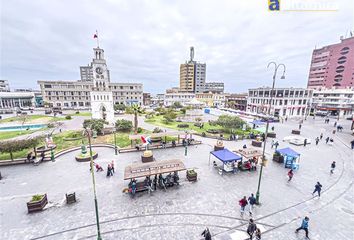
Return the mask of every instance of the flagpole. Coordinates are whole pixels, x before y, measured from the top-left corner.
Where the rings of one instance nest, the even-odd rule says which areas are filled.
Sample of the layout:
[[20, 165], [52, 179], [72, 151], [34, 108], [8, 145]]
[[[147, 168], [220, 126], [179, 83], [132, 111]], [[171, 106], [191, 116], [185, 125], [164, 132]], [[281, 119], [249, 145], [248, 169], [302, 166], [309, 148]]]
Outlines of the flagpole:
[[99, 49], [99, 40], [98, 31], [96, 29], [96, 34], [97, 38], [96, 36], [97, 42], [97, 46]]

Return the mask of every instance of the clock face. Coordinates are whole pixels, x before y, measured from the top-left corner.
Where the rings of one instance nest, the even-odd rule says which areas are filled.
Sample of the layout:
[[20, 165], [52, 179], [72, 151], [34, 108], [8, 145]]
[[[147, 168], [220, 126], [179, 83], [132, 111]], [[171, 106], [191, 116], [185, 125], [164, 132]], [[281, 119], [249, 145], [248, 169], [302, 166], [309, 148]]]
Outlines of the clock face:
[[96, 70], [96, 73], [101, 74], [103, 73], [102, 68], [98, 67], [94, 70]]

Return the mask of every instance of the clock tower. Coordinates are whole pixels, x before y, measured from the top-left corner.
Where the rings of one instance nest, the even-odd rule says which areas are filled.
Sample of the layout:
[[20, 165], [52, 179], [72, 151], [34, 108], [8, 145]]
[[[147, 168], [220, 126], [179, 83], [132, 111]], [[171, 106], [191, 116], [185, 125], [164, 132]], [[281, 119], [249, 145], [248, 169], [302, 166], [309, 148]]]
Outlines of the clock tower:
[[98, 47], [93, 49], [94, 51], [94, 57], [91, 64], [93, 79], [92, 91], [90, 92], [91, 100], [91, 104], [92, 118], [99, 119], [103, 119], [110, 123], [114, 123], [113, 95], [109, 85], [110, 81], [109, 71], [107, 67], [105, 58], [104, 57], [104, 50]]

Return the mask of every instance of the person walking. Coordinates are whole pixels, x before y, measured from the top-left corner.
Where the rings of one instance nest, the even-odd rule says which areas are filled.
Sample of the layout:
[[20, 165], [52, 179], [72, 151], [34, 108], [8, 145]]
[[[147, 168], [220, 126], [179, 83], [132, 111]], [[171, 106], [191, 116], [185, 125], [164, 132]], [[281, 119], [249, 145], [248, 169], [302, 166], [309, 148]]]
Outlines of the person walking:
[[255, 234], [255, 239], [257, 240], [261, 240], [261, 232], [259, 228], [257, 228]]
[[211, 240], [212, 238], [211, 239], [211, 234], [208, 228], [206, 228], [202, 233], [201, 235], [203, 236], [205, 240]]
[[291, 168], [288, 172], [288, 174], [287, 174], [289, 178], [288, 181], [289, 183], [292, 179], [294, 174], [292, 169]]
[[255, 199], [253, 192], [249, 198], [248, 197], [249, 207], [249, 213], [251, 217], [253, 213], [254, 206], [256, 203], [256, 197]]
[[328, 143], [330, 138], [328, 137], [325, 139], [326, 143], [327, 145]]
[[273, 125], [271, 128], [271, 129], [273, 132], [275, 128], [274, 127]]
[[[114, 160], [112, 160], [110, 166], [111, 164], [111, 172], [114, 173], [115, 172], [114, 169]], [[112, 175], [113, 177], [113, 174]]]
[[111, 166], [109, 163], [107, 167], [107, 172], [106, 176], [109, 177], [109, 176], [113, 176], [112, 172], [111, 171]]
[[306, 238], [309, 239], [311, 239], [308, 236], [309, 230], [308, 232], [309, 218], [306, 216], [302, 221], [301, 225], [300, 227], [296, 229], [295, 233], [298, 233], [299, 230], [304, 230], [306, 234]]
[[337, 122], [335, 120], [334, 125], [335, 128], [337, 126]]
[[239, 202], [240, 207], [241, 217], [243, 217], [244, 212], [245, 208], [248, 204], [246, 197], [245, 195]]
[[317, 136], [315, 140], [316, 144], [317, 146], [319, 142], [319, 138]]
[[301, 130], [302, 124], [299, 124], [299, 130]]
[[275, 147], [274, 146], [274, 142], [275, 143], [274, 139], [272, 139], [271, 144], [271, 148]]
[[247, 230], [247, 234], [249, 235], [249, 239], [252, 240], [253, 238], [253, 236], [257, 228], [257, 227], [252, 218], [249, 220], [249, 224]]
[[351, 148], [354, 149], [354, 140], [352, 140], [351, 143]]
[[334, 160], [331, 165], [331, 168], [330, 173], [333, 174], [334, 172], [335, 167], [336, 169], [336, 163]]
[[320, 139], [321, 141], [323, 137], [323, 133], [321, 133], [320, 135]]
[[279, 146], [279, 142], [277, 140], [274, 144], [275, 148], [276, 151], [278, 146]]
[[315, 188], [312, 194], [313, 195], [317, 192], [318, 193], [318, 197], [320, 197], [320, 193], [322, 188], [322, 184], [321, 186], [320, 182], [317, 182], [317, 185], [316, 183]]
[[304, 142], [304, 147], [306, 147], [307, 143], [307, 139], [305, 137]]

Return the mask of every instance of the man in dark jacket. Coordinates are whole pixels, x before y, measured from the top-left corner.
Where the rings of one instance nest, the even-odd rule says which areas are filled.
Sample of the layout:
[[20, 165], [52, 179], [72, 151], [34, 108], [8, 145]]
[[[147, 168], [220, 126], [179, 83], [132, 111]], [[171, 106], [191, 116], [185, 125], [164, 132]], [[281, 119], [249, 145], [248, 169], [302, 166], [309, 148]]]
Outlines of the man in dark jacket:
[[248, 239], [252, 240], [253, 239], [253, 235], [257, 228], [257, 227], [252, 218], [249, 220], [249, 226], [248, 224], [247, 232], [250, 238]]
[[204, 236], [205, 240], [211, 240], [211, 236], [210, 232], [208, 228], [206, 228], [202, 233], [201, 235]]
[[250, 197], [248, 199], [249, 205], [250, 203], [249, 209], [249, 213], [251, 217], [252, 215], [253, 210], [255, 203], [256, 205], [256, 197], [255, 199], [253, 192]]
[[316, 191], [318, 193], [318, 197], [320, 197], [320, 193], [322, 188], [322, 186], [318, 181], [317, 184], [316, 183], [315, 188], [312, 194], [313, 196]]

